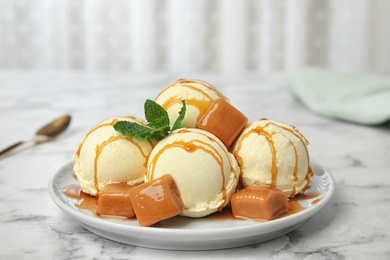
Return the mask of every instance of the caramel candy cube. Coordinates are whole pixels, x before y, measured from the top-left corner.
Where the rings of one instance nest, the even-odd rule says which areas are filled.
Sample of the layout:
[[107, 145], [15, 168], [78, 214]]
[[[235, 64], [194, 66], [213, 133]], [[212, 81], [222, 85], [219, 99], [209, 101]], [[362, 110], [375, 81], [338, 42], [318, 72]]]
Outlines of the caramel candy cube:
[[245, 127], [247, 125], [248, 121], [247, 117], [234, 107], [230, 104], [224, 99], [220, 98], [215, 101], [211, 106], [207, 112], [203, 115], [197, 123], [196, 127], [210, 132], [216, 136], [229, 148], [230, 146]]
[[253, 185], [244, 188], [234, 194], [233, 195], [231, 201], [232, 212], [235, 217], [240, 218], [247, 218], [259, 220], [271, 220], [275, 219], [284, 213], [288, 211], [288, 201], [287, 197], [284, 192], [276, 188], [268, 187], [267, 186]]
[[180, 192], [173, 178], [168, 173], [160, 178], [154, 180], [140, 185], [133, 188], [130, 192], [131, 199], [134, 211], [138, 221], [141, 226], [150, 226], [162, 220], [176, 216], [184, 209], [184, 205], [180, 196]]
[[121, 216], [129, 218], [133, 218], [135, 216], [132, 205], [130, 195], [130, 191], [134, 186], [123, 183], [113, 184], [106, 185], [99, 195], [98, 200], [98, 206], [97, 213], [100, 215]]

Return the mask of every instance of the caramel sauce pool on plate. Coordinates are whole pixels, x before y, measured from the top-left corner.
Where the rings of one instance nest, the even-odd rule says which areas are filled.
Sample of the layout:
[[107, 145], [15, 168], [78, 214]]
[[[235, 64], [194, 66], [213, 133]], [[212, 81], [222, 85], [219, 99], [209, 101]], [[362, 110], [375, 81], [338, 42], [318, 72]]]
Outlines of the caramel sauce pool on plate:
[[[83, 192], [79, 184], [68, 184], [63, 187], [63, 191], [64, 195], [72, 199], [77, 200], [73, 203], [77, 208], [91, 211], [95, 216], [102, 217], [97, 214], [98, 200], [96, 197], [90, 195]], [[281, 218], [292, 215], [306, 209], [298, 201], [317, 197], [320, 193], [313, 193], [311, 194], [298, 194], [295, 198], [288, 201], [288, 211], [277, 218]], [[230, 206], [226, 206], [222, 211], [217, 212], [205, 217], [216, 221], [233, 220], [239, 221], [243, 221], [245, 219], [237, 218], [232, 214]], [[316, 199], [311, 202], [312, 205], [318, 203], [321, 199]], [[127, 219], [121, 217], [119, 219]], [[260, 222], [264, 221], [258, 220]]]

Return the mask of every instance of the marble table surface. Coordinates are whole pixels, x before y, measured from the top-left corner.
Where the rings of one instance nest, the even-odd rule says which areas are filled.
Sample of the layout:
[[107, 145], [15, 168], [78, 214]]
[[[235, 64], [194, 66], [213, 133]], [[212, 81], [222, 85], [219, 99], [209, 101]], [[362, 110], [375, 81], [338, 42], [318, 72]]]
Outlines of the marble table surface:
[[[30, 137], [43, 124], [59, 115], [69, 113], [73, 118], [69, 129], [53, 142], [37, 145], [27, 145], [0, 160], [0, 259], [195, 259], [369, 259], [390, 259], [390, 124], [375, 127], [356, 125], [319, 116], [307, 110], [289, 92], [283, 75], [262, 76], [257, 74], [237, 75], [223, 75], [199, 73], [178, 75], [157, 73], [150, 75], [140, 75], [125, 73], [89, 73], [60, 71], [48, 72], [0, 71], [0, 148]], [[162, 88], [179, 78], [185, 77], [201, 79], [210, 82], [229, 98], [234, 105], [252, 121], [264, 117], [283, 121], [297, 127], [310, 141], [309, 150], [312, 158], [330, 171], [334, 178], [336, 186], [335, 194], [329, 203], [297, 230], [270, 241], [233, 249], [204, 251], [171, 251], [143, 248], [112, 241], [96, 235], [83, 228], [55, 205], [49, 195], [48, 188], [49, 180], [62, 166], [70, 161], [81, 138], [92, 126], [106, 118], [122, 115], [132, 115], [143, 117], [143, 104], [146, 98], [154, 98]]]

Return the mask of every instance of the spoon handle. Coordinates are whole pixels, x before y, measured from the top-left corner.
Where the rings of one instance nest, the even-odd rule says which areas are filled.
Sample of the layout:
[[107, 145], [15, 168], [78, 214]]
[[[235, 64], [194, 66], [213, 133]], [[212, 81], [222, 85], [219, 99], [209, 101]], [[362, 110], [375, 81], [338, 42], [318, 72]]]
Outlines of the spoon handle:
[[18, 142], [6, 148], [1, 151], [0, 152], [0, 157], [1, 157], [7, 154], [15, 149], [26, 142], [27, 141], [21, 141], [19, 142]]

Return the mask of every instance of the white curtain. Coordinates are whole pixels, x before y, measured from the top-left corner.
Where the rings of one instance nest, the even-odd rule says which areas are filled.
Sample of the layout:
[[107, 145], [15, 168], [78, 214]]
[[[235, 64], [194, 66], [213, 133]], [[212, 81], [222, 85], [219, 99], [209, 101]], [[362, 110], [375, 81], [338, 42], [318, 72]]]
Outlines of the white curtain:
[[264, 73], [281, 72], [301, 66], [317, 66], [357, 72], [374, 72], [390, 75], [390, 1], [386, 0], [227, 0], [37, 0], [0, 0], [0, 69], [66, 69], [100, 71], [129, 71], [138, 72], [161, 71], [208, 71], [228, 73], [247, 71], [258, 71]]

